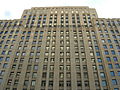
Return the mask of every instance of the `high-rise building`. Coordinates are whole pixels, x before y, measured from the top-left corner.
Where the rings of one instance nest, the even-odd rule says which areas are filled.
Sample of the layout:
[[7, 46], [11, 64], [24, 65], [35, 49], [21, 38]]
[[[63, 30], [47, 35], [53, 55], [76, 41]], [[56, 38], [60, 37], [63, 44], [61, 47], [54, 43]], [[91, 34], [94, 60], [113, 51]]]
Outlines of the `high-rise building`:
[[13, 20], [0, 20], [0, 90], [120, 90], [120, 19], [112, 19], [98, 18], [95, 8], [83, 7], [35, 7], [33, 8], [24, 10], [21, 18]]

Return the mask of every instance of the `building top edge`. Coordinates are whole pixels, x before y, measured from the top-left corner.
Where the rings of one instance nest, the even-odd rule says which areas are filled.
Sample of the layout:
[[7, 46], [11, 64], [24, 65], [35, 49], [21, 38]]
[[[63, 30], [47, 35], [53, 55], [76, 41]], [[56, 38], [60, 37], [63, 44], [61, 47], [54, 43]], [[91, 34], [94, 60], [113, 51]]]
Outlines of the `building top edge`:
[[34, 9], [43, 8], [90, 8], [87, 6], [48, 6], [46, 7], [33, 7], [30, 9]]

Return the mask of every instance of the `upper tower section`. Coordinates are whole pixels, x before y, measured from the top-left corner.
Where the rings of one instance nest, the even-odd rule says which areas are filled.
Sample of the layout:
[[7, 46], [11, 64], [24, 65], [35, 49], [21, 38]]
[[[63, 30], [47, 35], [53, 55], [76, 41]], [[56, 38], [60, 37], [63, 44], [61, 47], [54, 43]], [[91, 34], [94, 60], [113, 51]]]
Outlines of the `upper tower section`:
[[92, 27], [92, 18], [98, 18], [98, 16], [95, 9], [94, 8], [90, 8], [85, 6], [81, 7], [79, 6], [69, 7], [65, 6], [67, 7], [32, 7], [34, 8], [24, 10], [24, 11], [21, 18], [22, 19], [24, 24], [22, 24], [26, 26], [24, 27], [35, 27], [33, 26], [42, 27], [60, 27], [58, 26], [63, 27], [67, 27], [71, 26], [76, 27], [81, 27], [83, 25], [87, 27]]

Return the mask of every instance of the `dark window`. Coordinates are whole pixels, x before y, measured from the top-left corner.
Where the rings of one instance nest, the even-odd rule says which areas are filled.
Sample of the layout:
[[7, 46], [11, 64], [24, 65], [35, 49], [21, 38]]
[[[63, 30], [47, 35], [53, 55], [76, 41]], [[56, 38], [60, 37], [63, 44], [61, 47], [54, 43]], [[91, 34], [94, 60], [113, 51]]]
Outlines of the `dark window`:
[[109, 63], [111, 60], [111, 58], [110, 57], [106, 57], [106, 59]]
[[104, 72], [100, 72], [100, 74], [101, 78], [105, 78], [105, 73]]
[[100, 56], [100, 52], [96, 52], [96, 55], [99, 56]]
[[113, 57], [114, 62], [115, 61], [118, 61], [117, 57]]
[[116, 76], [115, 75], [114, 71], [110, 71], [110, 75], [112, 76]]
[[102, 61], [102, 60], [103, 59], [99, 58], [97, 59], [100, 64]]
[[106, 55], [109, 55], [109, 52], [108, 51], [104, 51], [105, 56]]
[[107, 86], [107, 84], [106, 80], [102, 80], [102, 86]]
[[108, 68], [110, 69], [114, 69], [113, 68], [112, 64], [108, 64]]
[[119, 69], [120, 67], [120, 65], [119, 64], [115, 64], [115, 68]]
[[114, 55], [115, 55], [115, 51], [113, 50], [111, 50], [111, 54]]
[[112, 79], [112, 83], [113, 85], [117, 85], [117, 80], [116, 79]]
[[3, 59], [3, 57], [0, 57], [0, 61], [4, 60]]

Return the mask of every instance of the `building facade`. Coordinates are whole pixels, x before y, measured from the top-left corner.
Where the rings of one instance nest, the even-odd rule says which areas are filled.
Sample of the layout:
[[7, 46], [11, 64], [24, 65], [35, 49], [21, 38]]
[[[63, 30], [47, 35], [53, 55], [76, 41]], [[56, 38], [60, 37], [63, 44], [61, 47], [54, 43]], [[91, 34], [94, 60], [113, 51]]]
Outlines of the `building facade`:
[[0, 20], [0, 90], [120, 90], [120, 19], [112, 19], [98, 18], [95, 8], [83, 7], [35, 7], [33, 8], [24, 10], [24, 11], [20, 19], [10, 20]]

